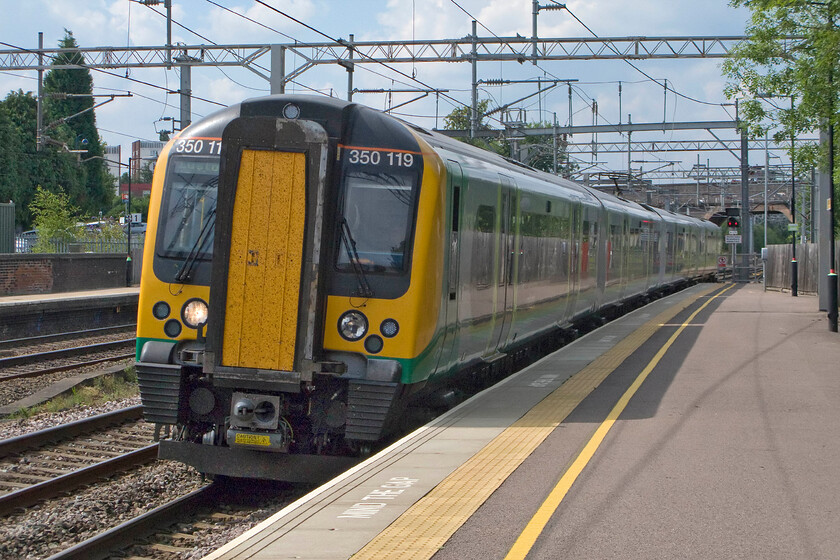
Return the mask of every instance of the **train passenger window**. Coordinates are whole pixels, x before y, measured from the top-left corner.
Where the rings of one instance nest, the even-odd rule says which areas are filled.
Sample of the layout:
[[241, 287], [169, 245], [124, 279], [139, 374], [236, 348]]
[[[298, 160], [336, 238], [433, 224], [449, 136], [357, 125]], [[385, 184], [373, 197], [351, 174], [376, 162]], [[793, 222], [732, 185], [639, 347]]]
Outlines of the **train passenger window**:
[[[366, 271], [392, 273], [399, 273], [407, 270], [408, 262], [407, 250], [411, 236], [414, 201], [414, 174], [393, 172], [371, 172], [352, 168], [344, 176], [343, 220], [346, 226], [345, 230], [352, 238], [349, 243], [341, 242], [336, 263], [338, 270], [352, 270], [353, 258]], [[355, 248], [355, 255], [348, 255], [348, 245]]]
[[217, 195], [219, 167], [219, 158], [172, 157], [166, 177], [165, 192], [160, 215], [159, 232], [157, 254], [166, 257], [182, 258], [193, 253], [199, 259], [208, 259], [212, 256], [214, 223]]

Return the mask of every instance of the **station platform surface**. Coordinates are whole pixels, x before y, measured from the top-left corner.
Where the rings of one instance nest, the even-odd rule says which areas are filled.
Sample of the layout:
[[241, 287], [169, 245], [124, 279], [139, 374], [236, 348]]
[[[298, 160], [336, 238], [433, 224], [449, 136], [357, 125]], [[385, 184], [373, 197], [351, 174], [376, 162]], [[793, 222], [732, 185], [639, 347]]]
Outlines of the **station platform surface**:
[[46, 304], [54, 302], [63, 303], [96, 299], [121, 298], [137, 298], [139, 294], [139, 286], [134, 286], [130, 287], [111, 288], [81, 291], [54, 293], [48, 293], [4, 296], [0, 296], [0, 308], [8, 309], [18, 306], [23, 307], [40, 304]]
[[825, 313], [817, 311], [817, 299], [763, 291], [760, 285], [717, 285], [699, 285], [662, 299], [602, 327], [483, 392], [304, 497], [206, 558], [243, 559], [433, 558], [437, 559], [660, 558], [840, 558], [840, 415], [840, 337], [828, 331]]

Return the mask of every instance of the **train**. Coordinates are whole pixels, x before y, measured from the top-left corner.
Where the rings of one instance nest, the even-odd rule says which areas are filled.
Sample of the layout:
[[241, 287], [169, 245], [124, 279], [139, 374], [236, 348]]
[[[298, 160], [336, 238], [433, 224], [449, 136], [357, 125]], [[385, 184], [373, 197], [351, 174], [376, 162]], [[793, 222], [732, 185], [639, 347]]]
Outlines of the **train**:
[[572, 339], [581, 325], [598, 323], [645, 298], [714, 276], [722, 242], [721, 228], [710, 222], [632, 202], [529, 167], [357, 103], [306, 95], [273, 95], [243, 101], [193, 123], [165, 145], [155, 167], [141, 275], [135, 364], [145, 419], [155, 424], [160, 457], [184, 462], [211, 476], [306, 481], [333, 473], [393, 435], [412, 411], [441, 409], [474, 380], [502, 375], [529, 357]]

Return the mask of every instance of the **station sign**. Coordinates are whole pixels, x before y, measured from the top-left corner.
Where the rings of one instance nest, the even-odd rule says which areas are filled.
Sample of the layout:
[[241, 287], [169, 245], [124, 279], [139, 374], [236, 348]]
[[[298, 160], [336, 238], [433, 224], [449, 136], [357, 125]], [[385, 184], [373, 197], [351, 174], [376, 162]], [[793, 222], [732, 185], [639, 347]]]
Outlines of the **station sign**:
[[725, 238], [725, 243], [730, 244], [738, 244], [742, 243], [742, 235], [726, 235]]

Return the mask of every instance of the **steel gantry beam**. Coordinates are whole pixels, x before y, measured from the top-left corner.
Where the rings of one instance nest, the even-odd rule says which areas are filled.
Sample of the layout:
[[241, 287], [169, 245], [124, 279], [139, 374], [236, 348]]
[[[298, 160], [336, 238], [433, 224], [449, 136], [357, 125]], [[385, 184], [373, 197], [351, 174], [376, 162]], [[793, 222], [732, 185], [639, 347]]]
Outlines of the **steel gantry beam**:
[[[630, 150], [635, 153], [640, 152], [684, 152], [707, 151], [721, 151], [734, 150], [740, 146], [740, 139], [732, 140], [674, 140], [652, 141], [631, 141]], [[594, 151], [599, 154], [626, 153], [628, 149], [628, 141], [607, 142], [599, 141], [594, 144], [592, 142], [566, 143], [566, 151], [570, 154], [588, 154]], [[764, 149], [765, 143], [763, 139], [749, 140], [749, 150], [755, 150]], [[799, 145], [816, 144], [818, 139], [796, 138]], [[788, 149], [790, 146], [780, 146], [772, 143], [771, 149]]]
[[[533, 39], [523, 37], [473, 37], [469, 35], [458, 39], [399, 41], [346, 41], [311, 43], [282, 43], [274, 45], [301, 57], [305, 62], [288, 74], [293, 77], [316, 65], [346, 63], [352, 60], [352, 64], [381, 63], [468, 62], [475, 58], [480, 61], [533, 60]], [[548, 61], [634, 59], [725, 58], [733, 47], [745, 40], [744, 36], [702, 36], [674, 37], [556, 38], [546, 38], [537, 40], [536, 60]], [[98, 68], [164, 67], [173, 64], [167, 59], [167, 46], [123, 47], [101, 47], [72, 49], [83, 57], [85, 67]], [[173, 48], [194, 60], [192, 66], [245, 66], [253, 64], [273, 49], [271, 44], [239, 44], [235, 45], [180, 45]], [[60, 48], [22, 49], [0, 50], [0, 70], [33, 70], [64, 67], [38, 64], [39, 52], [49, 60], [65, 50]], [[786, 48], [792, 46], [797, 39], [785, 39]]]
[[[599, 134], [649, 131], [733, 129], [737, 127], [737, 121], [689, 121], [687, 122], [629, 123], [615, 124], [548, 127], [525, 128], [517, 127], [511, 127], [515, 136], [542, 136], [584, 134]], [[506, 131], [501, 129], [486, 129], [475, 131], [475, 137], [497, 137]], [[458, 138], [470, 136], [470, 131], [462, 129], [454, 130], [437, 130], [437, 132], [452, 137]], [[627, 143], [623, 143], [626, 151]]]

